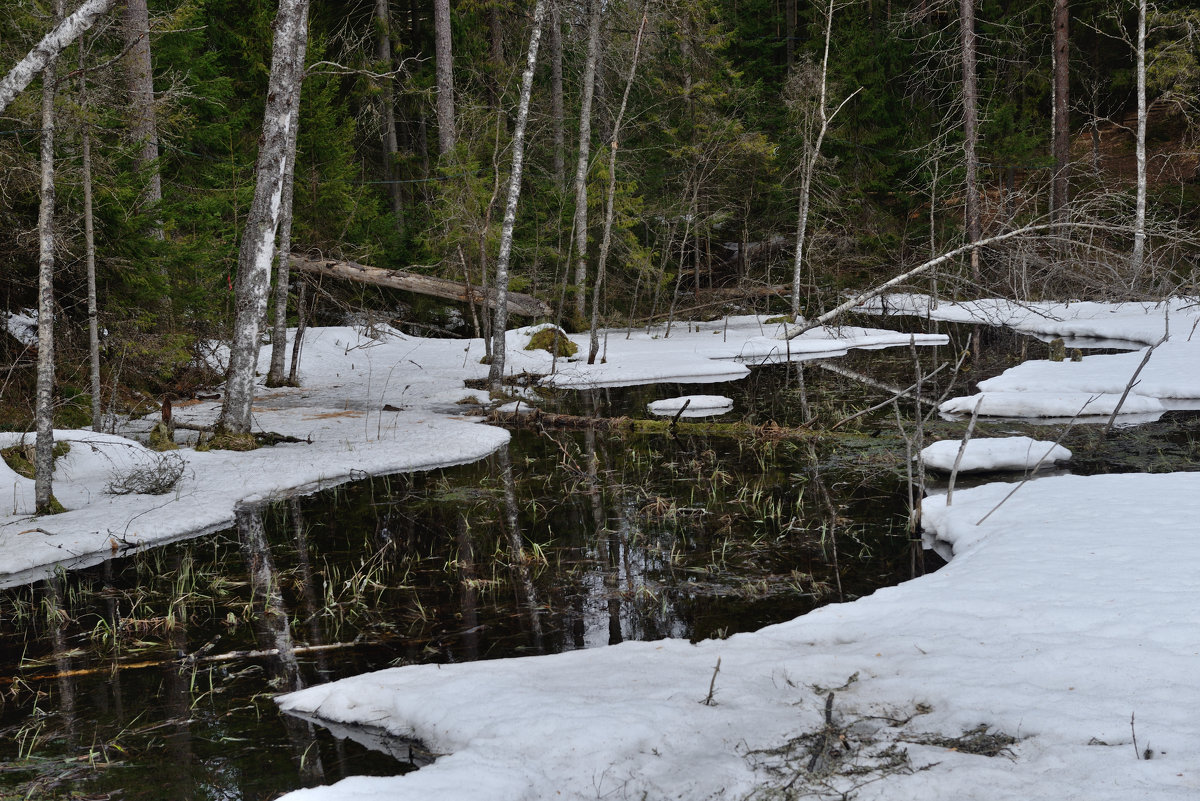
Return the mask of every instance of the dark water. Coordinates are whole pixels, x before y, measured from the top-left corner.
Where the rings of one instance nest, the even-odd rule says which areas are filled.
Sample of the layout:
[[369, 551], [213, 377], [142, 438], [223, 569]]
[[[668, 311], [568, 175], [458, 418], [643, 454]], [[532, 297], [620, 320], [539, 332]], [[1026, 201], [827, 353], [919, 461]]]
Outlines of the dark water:
[[[395, 774], [431, 757], [393, 741], [391, 756], [278, 714], [271, 697], [288, 689], [394, 665], [486, 659], [595, 647], [630, 639], [722, 637], [795, 617], [821, 604], [858, 597], [935, 567], [909, 533], [904, 441], [896, 435], [896, 415], [911, 433], [917, 402], [907, 399], [854, 419], [851, 436], [821, 440], [622, 435], [587, 432], [516, 433], [510, 447], [475, 465], [369, 480], [239, 513], [237, 528], [0, 593], [0, 798], [270, 799], [290, 789], [356, 774]], [[727, 394], [735, 399], [734, 419], [791, 426], [813, 417], [823, 428], [887, 399], [893, 393], [850, 376], [857, 372], [898, 391], [914, 383], [918, 368], [906, 348], [853, 354], [831, 365], [764, 367], [742, 382], [560, 394], [549, 406], [572, 414], [643, 415], [646, 401], [678, 394]], [[1009, 365], [1028, 344], [1012, 337], [979, 347], [955, 379], [969, 392], [971, 381]], [[923, 375], [957, 358], [967, 330], [953, 330], [956, 345], [917, 352]], [[1197, 438], [1175, 429], [1164, 441], [1189, 459]], [[953, 376], [948, 367], [922, 388], [935, 397]]]

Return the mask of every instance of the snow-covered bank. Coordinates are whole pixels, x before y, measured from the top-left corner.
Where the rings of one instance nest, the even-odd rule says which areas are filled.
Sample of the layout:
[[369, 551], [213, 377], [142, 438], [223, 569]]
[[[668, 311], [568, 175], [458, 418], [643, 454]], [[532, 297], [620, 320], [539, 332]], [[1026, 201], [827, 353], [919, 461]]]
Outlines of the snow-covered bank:
[[[660, 382], [696, 383], [734, 380], [749, 375], [749, 365], [844, 355], [849, 349], [906, 346], [912, 341], [919, 345], [940, 345], [949, 341], [944, 335], [912, 335], [889, 330], [852, 327], [813, 330], [789, 342], [775, 338], [787, 325], [782, 322], [768, 322], [761, 316], [746, 315], [729, 317], [703, 323], [675, 322], [668, 338], [665, 324], [631, 331], [613, 330], [603, 337], [602, 364], [586, 365], [587, 334], [572, 335], [571, 339], [580, 345], [580, 358], [568, 362], [561, 359], [554, 371], [543, 380], [543, 384], [563, 388], [582, 388]], [[551, 373], [549, 358], [540, 362], [524, 362], [540, 374]]]
[[[0, 477], [0, 553], [1, 585], [13, 585], [36, 578], [47, 566], [62, 563], [69, 567], [98, 561], [119, 550], [200, 534], [231, 525], [235, 506], [299, 491], [304, 492], [370, 474], [427, 469], [478, 460], [508, 441], [507, 431], [433, 411], [481, 394], [463, 387], [463, 378], [482, 375], [486, 367], [465, 368], [465, 342], [421, 339], [392, 334], [372, 339], [351, 328], [312, 329], [306, 338], [301, 389], [260, 390], [254, 408], [254, 427], [306, 440], [248, 452], [179, 450], [187, 465], [177, 488], [164, 495], [109, 495], [104, 490], [114, 472], [154, 457], [134, 441], [86, 431], [59, 432], [59, 437], [71, 442], [71, 452], [56, 461], [54, 492], [68, 512], [32, 518], [32, 482], [14, 474]], [[176, 403], [175, 419], [204, 424], [215, 421], [218, 403]], [[4, 446], [21, 435], [5, 435]]]
[[[1024, 485], [991, 484], [924, 501], [922, 521], [929, 535], [953, 546], [954, 558], [943, 570], [851, 603], [825, 607], [788, 623], [697, 645], [671, 640], [496, 662], [396, 668], [315, 687], [280, 698], [283, 709], [349, 724], [367, 724], [421, 740], [444, 757], [415, 773], [395, 778], [357, 778], [288, 795], [296, 801], [381, 801], [385, 799], [754, 798], [786, 785], [799, 797], [852, 797], [882, 801], [974, 798], [1001, 801], [1052, 798], [1104, 801], [1193, 798], [1200, 794], [1200, 723], [1193, 712], [1200, 698], [1192, 677], [1200, 658], [1192, 633], [1200, 622], [1200, 582], [1192, 565], [1199, 557], [1200, 473], [1050, 477]], [[1091, 309], [1109, 316], [1080, 334], [1154, 342], [1161, 338], [1161, 309], [1124, 314], [1105, 306]], [[953, 739], [980, 727], [1019, 740], [991, 758], [955, 748]], [[835, 749], [845, 760], [814, 776], [808, 747], [822, 741], [831, 690]], [[1048, 394], [1073, 395], [1059, 387], [1063, 371], [1043, 376]], [[1008, 393], [1020, 405], [1029, 389]]]
[[[404, 778], [358, 778], [287, 796], [294, 801], [391, 799], [676, 798], [743, 798], [774, 778], [753, 765], [770, 759], [752, 754], [821, 728], [826, 688], [834, 688], [837, 724], [859, 720], [845, 747], [852, 750], [865, 737], [906, 748], [912, 768], [870, 783], [878, 774], [828, 779], [842, 790], [863, 782], [856, 799], [1087, 799], [1091, 801], [1193, 798], [1200, 792], [1200, 724], [1194, 713], [1200, 694], [1192, 678], [1200, 658], [1193, 634], [1200, 622], [1200, 582], [1193, 567], [1200, 554], [1195, 522], [1200, 513], [1200, 474], [1051, 477], [1026, 486], [979, 526], [975, 525], [1012, 487], [998, 483], [958, 492], [948, 509], [941, 498], [927, 499], [923, 519], [934, 534], [954, 544], [955, 558], [938, 573], [754, 633], [692, 645], [678, 641], [631, 643], [592, 651], [482, 663], [398, 668], [318, 686], [281, 698], [283, 708], [345, 722], [367, 723], [420, 739], [446, 757]], [[955, 737], [982, 724], [1020, 739], [1009, 756], [990, 758], [918, 743], [930, 733]], [[1138, 760], [1132, 741], [1132, 714], [1140, 748], [1152, 751], [1152, 761]], [[703, 704], [719, 658], [713, 706]]]
[[1164, 303], [1046, 302], [1019, 303], [1004, 299], [984, 299], [960, 302], [942, 300], [934, 301], [929, 295], [897, 293], [875, 298], [863, 306], [866, 312], [913, 315], [942, 321], [977, 323], [1008, 327], [1047, 337], [1086, 338], [1154, 345], [1168, 330], [1175, 342], [1194, 338], [1192, 334], [1200, 319], [1200, 306], [1195, 298], [1172, 298]]

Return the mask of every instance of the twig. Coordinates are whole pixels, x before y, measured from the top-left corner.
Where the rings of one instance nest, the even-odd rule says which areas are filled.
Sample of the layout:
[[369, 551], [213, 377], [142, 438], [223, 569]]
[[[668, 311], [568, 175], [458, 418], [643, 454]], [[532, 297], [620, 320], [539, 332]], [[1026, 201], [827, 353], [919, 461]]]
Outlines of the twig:
[[1110, 433], [1119, 412], [1132, 389], [1138, 382], [1138, 377], [1143, 369], [1147, 364], [1154, 350], [1160, 345], [1167, 341], [1169, 334], [1164, 334], [1162, 338], [1157, 342], [1149, 347], [1145, 355], [1126, 386], [1118, 402], [1108, 420], [1104, 430], [1105, 437]]
[[1009, 493], [974, 525], [979, 526], [1030, 480], [1045, 460], [1063, 440], [1076, 420], [1083, 412], [1087, 405], [1096, 400], [1098, 396], [1091, 396], [1080, 408], [1066, 425], [1063, 431], [1053, 444], [1024, 477]]
[[709, 706], [714, 706], [715, 704], [714, 697], [716, 677], [720, 670], [721, 658], [718, 657], [712, 676], [708, 693], [702, 704]]
[[689, 406], [691, 402], [691, 398], [687, 398], [683, 404], [673, 417], [670, 424], [670, 428], [673, 432], [675, 430], [679, 419]]
[[974, 408], [969, 422], [961, 442], [949, 477], [946, 501], [946, 506], [950, 506], [952, 502], [952, 497], [956, 479], [965, 450], [976, 423], [981, 405], [985, 396], [981, 393]]

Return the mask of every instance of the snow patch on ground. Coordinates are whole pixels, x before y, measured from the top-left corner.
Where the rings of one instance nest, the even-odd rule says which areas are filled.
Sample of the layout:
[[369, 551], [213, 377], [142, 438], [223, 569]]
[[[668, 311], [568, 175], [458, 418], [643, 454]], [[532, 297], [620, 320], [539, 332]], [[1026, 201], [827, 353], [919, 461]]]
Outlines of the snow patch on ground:
[[733, 400], [725, 396], [715, 395], [690, 395], [653, 401], [646, 405], [651, 414], [662, 416], [672, 416], [678, 413], [683, 417], [699, 417], [720, 415], [731, 411], [733, 406]]
[[[1070, 450], [1054, 443], [1023, 436], [996, 438], [975, 438], [968, 441], [959, 464], [959, 472], [1022, 470], [1033, 468], [1037, 465], [1050, 466], [1057, 462], [1069, 460], [1072, 455]], [[944, 440], [929, 445], [920, 452], [919, 457], [926, 467], [946, 472], [951, 472], [958, 457], [961, 440]]]

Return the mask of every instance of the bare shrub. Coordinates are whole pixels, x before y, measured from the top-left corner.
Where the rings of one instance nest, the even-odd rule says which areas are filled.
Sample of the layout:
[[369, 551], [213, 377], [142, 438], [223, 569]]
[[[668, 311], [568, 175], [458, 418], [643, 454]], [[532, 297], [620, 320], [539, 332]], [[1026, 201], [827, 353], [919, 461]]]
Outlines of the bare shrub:
[[106, 492], [115, 495], [140, 494], [159, 495], [172, 491], [181, 479], [186, 469], [186, 463], [182, 457], [174, 453], [164, 453], [157, 456], [153, 462], [132, 467], [128, 469], [114, 471], [106, 487]]

